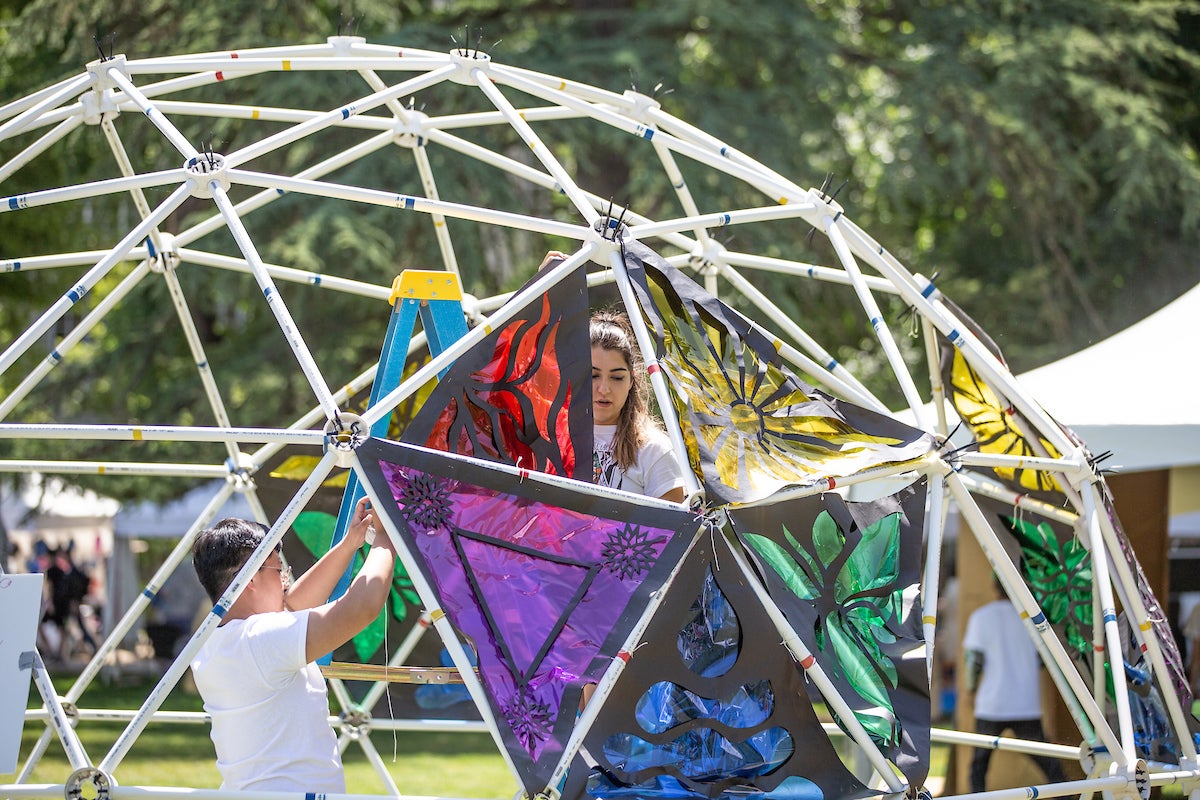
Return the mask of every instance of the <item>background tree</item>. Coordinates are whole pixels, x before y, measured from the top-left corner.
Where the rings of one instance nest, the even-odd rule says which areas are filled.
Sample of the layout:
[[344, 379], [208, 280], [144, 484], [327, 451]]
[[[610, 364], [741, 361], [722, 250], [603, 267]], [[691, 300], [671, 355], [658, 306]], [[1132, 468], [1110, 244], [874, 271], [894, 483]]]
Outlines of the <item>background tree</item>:
[[[761, 0], [750, 15], [711, 0], [447, 0], [431, 3], [356, 2], [352, 29], [372, 41], [445, 50], [476, 35], [497, 60], [621, 91], [631, 87], [657, 96], [666, 109], [804, 185], [849, 181], [839, 198], [857, 222], [915, 270], [931, 276], [1000, 342], [1017, 372], [1058, 357], [1126, 326], [1190, 288], [1199, 273], [1194, 245], [1200, 222], [1197, 95], [1200, 60], [1200, 5], [1182, 0], [1029, 2], [863, 0], [836, 2]], [[116, 33], [115, 51], [138, 57], [321, 40], [352, 25], [337, 3], [294, 0], [176, 3], [165, 0], [36, 0], [0, 8], [0, 103], [72, 74], [98, 55], [92, 37]], [[170, 305], [161, 287], [105, 324], [56, 382], [54, 408], [23, 408], [20, 420], [70, 419], [99, 404], [113, 420], [164, 419], [171, 410], [181, 424], [209, 424], [211, 415], [185, 379], [150, 382], [167, 363], [188, 364]], [[270, 366], [290, 357], [272, 334], [273, 320], [237, 278], [182, 270], [197, 324], [212, 359], [249, 378], [231, 386], [226, 401], [246, 426], [288, 418], [309, 404], [307, 387], [292, 385]], [[250, 218], [251, 231], [273, 229], [263, 258], [306, 270], [337, 263], [339, 273], [368, 277], [395, 270], [398, 252], [415, 264], [437, 263], [432, 236], [398, 229], [384, 209], [284, 201]], [[584, 185], [652, 214], [673, 202], [616, 134], [590, 128], [569, 139], [562, 154]], [[838, 357], [868, 376], [880, 364], [860, 346], [869, 336], [862, 313], [825, 288], [760, 274], [752, 279], [824, 341], [841, 342]], [[48, 212], [0, 217], [0, 258], [101, 246], [110, 227], [129, 228], [116, 209], [96, 201], [67, 219]], [[346, 372], [379, 352], [378, 326], [343, 326], [348, 306], [296, 294], [288, 305], [329, 333], [311, 344], [320, 363]], [[458, 242], [466, 258], [486, 266], [467, 290], [480, 296], [519, 285], [551, 242], [514, 234]], [[112, 173], [112, 157], [94, 128], [75, 132], [65, 158], [36, 160], [4, 183], [5, 195]], [[570, 210], [499, 175], [465, 171], [430, 149], [441, 185], [475, 201], [551, 217]], [[0, 341], [9, 342], [62, 290], [62, 276], [31, 274], [0, 279]], [[780, 225], [735, 232], [737, 249], [831, 263], [832, 250], [803, 227]], [[265, 82], [263, 103], [303, 107], [310, 98], [362, 91], [349, 76], [329, 75], [303, 83]], [[762, 204], [763, 197], [683, 164], [703, 208]], [[102, 444], [11, 442], [14, 455], [66, 458], [102, 457]], [[371, 163], [340, 173], [348, 183], [403, 185], [406, 167]], [[124, 143], [147, 163], [177, 166], [156, 137], [141, 132]], [[102, 491], [153, 498], [163, 484], [105, 479]], [[229, 121], [208, 134], [216, 150], [239, 143], [240, 123]], [[186, 204], [164, 227], [176, 231], [204, 209]], [[232, 346], [253, 333], [264, 346], [251, 354]], [[175, 458], [202, 457], [198, 448], [172, 451]]]

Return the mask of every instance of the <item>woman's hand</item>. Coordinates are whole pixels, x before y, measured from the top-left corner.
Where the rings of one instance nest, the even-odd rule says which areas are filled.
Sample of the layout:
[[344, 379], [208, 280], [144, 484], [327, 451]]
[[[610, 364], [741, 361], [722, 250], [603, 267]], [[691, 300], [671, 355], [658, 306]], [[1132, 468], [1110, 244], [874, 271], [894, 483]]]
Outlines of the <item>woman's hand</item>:
[[546, 253], [546, 255], [537, 269], [540, 271], [545, 268], [552, 262], [556, 260], [565, 260], [568, 256], [560, 251], [552, 250]]

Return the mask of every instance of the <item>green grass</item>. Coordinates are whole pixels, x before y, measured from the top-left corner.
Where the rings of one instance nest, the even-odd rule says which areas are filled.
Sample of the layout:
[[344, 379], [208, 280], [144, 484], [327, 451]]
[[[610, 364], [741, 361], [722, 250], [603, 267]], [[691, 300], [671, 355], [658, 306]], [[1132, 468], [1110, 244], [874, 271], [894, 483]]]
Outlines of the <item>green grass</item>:
[[[476, 798], [512, 798], [518, 787], [489, 735], [472, 733], [379, 732], [372, 733], [372, 741], [401, 793]], [[195, 788], [215, 788], [221, 785], [207, 724], [153, 722], [147, 726], [113, 774], [114, 780], [125, 786], [175, 786]], [[82, 708], [136, 709], [143, 703], [153, 684], [136, 683], [124, 686], [89, 688], [78, 705]], [[349, 793], [381, 794], [387, 790], [358, 744], [352, 742], [343, 757]], [[123, 722], [82, 721], [77, 728], [83, 746], [94, 764], [102, 760], [127, 724]], [[72, 772], [63, 750], [55, 737], [26, 782], [63, 784]], [[18, 768], [22, 768], [45, 726], [39, 721], [25, 722]], [[176, 690], [163, 705], [163, 710], [202, 711], [199, 697]], [[40, 709], [42, 700], [33, 691], [29, 706]], [[0, 773], [0, 783], [13, 782], [16, 775]], [[70, 684], [55, 680], [58, 692], [65, 693]]]

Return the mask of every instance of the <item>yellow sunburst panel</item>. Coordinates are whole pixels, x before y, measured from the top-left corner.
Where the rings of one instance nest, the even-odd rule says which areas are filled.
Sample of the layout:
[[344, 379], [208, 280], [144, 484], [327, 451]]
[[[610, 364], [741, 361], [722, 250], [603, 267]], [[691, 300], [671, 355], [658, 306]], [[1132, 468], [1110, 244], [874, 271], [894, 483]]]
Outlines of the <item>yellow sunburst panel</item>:
[[[735, 490], [776, 488], [787, 484], [806, 483], [815, 479], [846, 476], [861, 468], [889, 462], [887, 449], [901, 443], [895, 438], [866, 434], [835, 418], [821, 415], [789, 415], [789, 411], [814, 400], [800, 389], [787, 389], [788, 376], [772, 365], [760, 371], [762, 365], [748, 350], [740, 354], [746, 367], [743, 375], [714, 360], [712, 350], [689, 346], [686, 337], [674, 337], [669, 340], [674, 347], [661, 359], [674, 393], [676, 410], [682, 419], [691, 418], [697, 425], [682, 425], [685, 445], [693, 469], [699, 471], [701, 462], [699, 436], [713, 458], [720, 481]], [[798, 441], [792, 437], [820, 440], [816, 442]], [[729, 350], [727, 339], [720, 349]]]
[[[1029, 441], [1014, 425], [1012, 419], [1013, 410], [1004, 406], [1000, 399], [956, 350], [951, 369], [951, 400], [959, 415], [972, 431], [982, 453], [1033, 457], [1045, 455], [1054, 458], [1060, 457], [1060, 453], [1046, 440], [1038, 438], [1044, 451], [1035, 450]], [[995, 468], [995, 473], [1003, 479], [1032, 491], [1052, 491], [1061, 493], [1062, 489], [1053, 473], [1029, 469]]]

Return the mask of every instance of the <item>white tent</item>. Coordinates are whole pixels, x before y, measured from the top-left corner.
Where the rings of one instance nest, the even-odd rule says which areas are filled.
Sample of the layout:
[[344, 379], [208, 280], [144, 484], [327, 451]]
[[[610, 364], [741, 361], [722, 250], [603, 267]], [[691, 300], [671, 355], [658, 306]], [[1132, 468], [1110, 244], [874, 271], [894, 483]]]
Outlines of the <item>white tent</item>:
[[[201, 485], [172, 501], [160, 504], [147, 501], [123, 505], [112, 521], [114, 539], [109, 564], [108, 600], [105, 610], [106, 631], [128, 609], [142, 590], [146, 576], [138, 575], [133, 550], [130, 546], [131, 540], [162, 538], [180, 539], [188, 531], [224, 484], [223, 480], [214, 480]], [[190, 617], [204, 598], [189, 559], [185, 559], [156, 599], [160, 603], [157, 616], [168, 622], [177, 622], [173, 617]], [[217, 512], [212, 521], [228, 517], [255, 518], [250, 506], [243, 494], [233, 493]], [[125, 643], [131, 643], [136, 627]]]
[[[215, 480], [199, 486], [175, 500], [162, 504], [147, 501], [134, 504], [124, 504], [113, 519], [114, 536], [120, 538], [178, 538], [184, 535], [224, 484], [222, 480]], [[234, 493], [218, 511], [213, 520], [218, 520], [227, 517], [253, 518], [253, 512], [243, 494]]]
[[1094, 454], [1110, 451], [1114, 454], [1104, 465], [1129, 472], [1200, 464], [1200, 357], [1196, 352], [1200, 339], [1195, 326], [1200, 319], [1200, 284], [1165, 307], [1113, 336], [1065, 358], [1018, 376], [1019, 383], [1058, 421], [1076, 431]]

